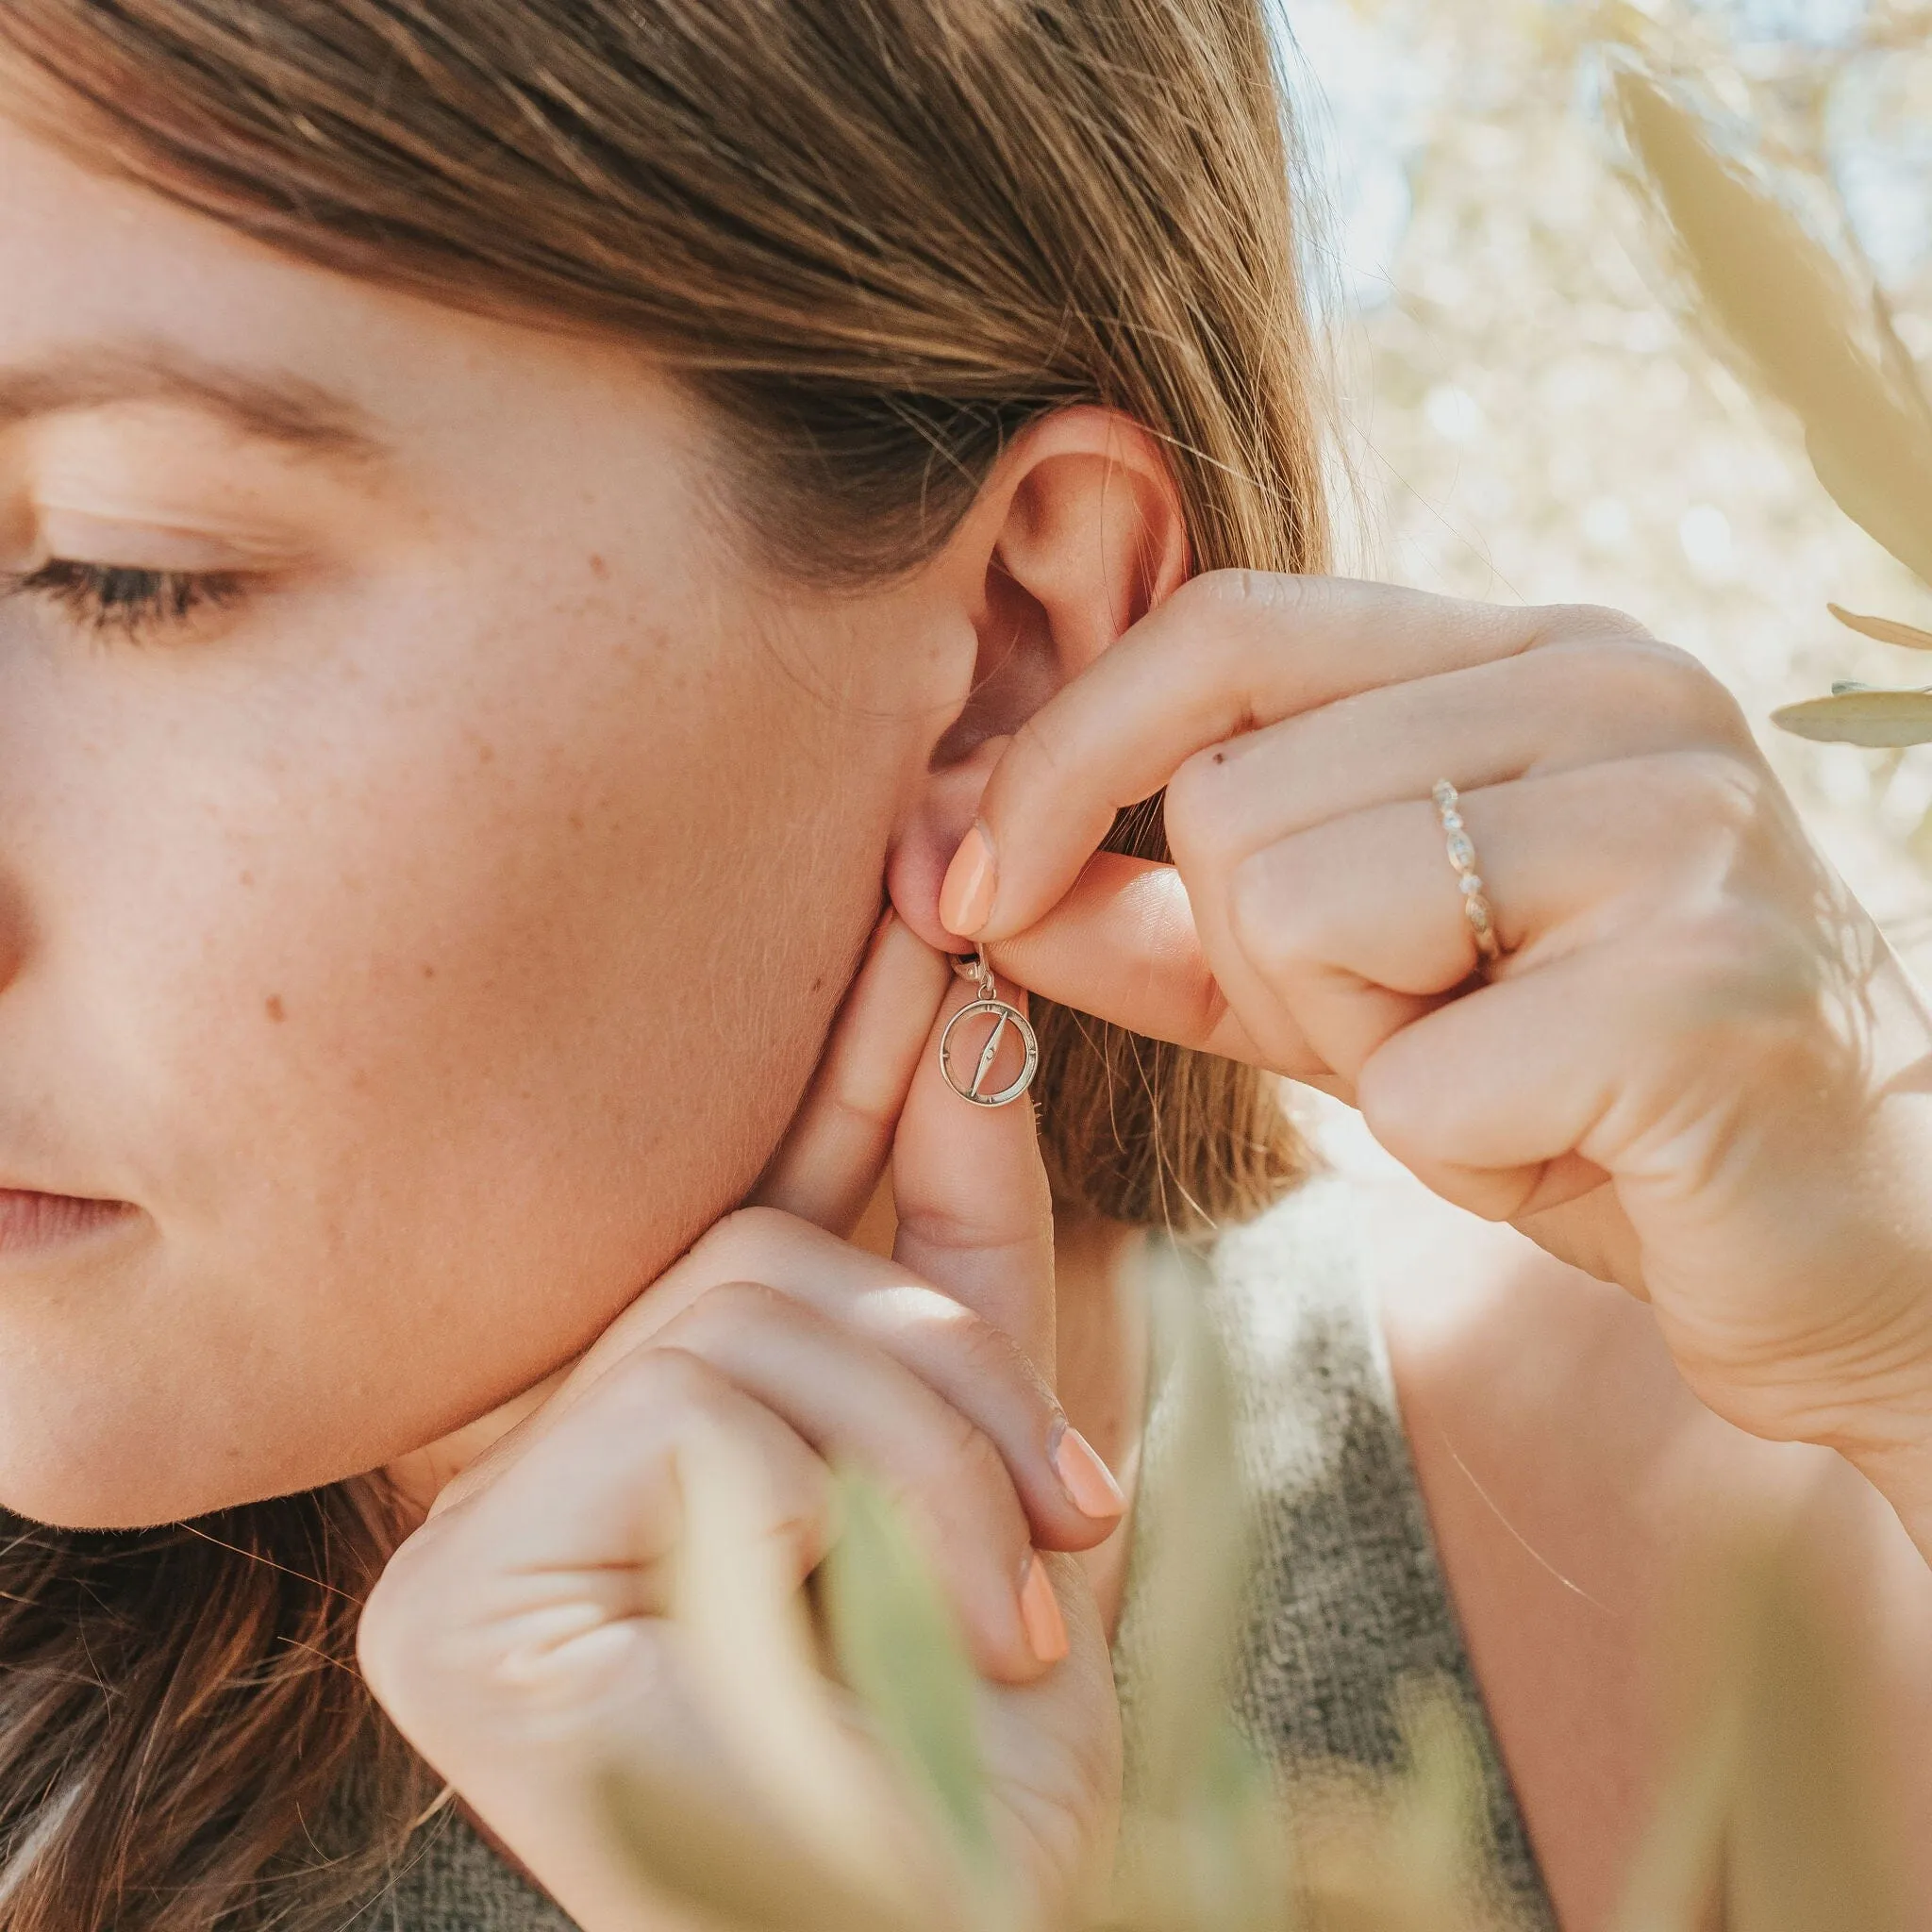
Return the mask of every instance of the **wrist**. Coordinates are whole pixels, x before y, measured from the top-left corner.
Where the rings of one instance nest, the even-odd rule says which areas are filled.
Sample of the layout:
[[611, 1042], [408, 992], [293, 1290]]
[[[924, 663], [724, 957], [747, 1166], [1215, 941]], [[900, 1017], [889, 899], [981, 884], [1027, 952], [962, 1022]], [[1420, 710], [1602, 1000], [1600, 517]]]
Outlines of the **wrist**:
[[1819, 1410], [1819, 1426], [1804, 1432], [1806, 1438], [1836, 1450], [1889, 1501], [1928, 1564], [1932, 1564], [1932, 1357], [1927, 1357], [1917, 1370], [1902, 1369], [1868, 1380], [1855, 1392]]
[[[1807, 1360], [1804, 1350], [1790, 1351], [1753, 1392], [1763, 1406], [1779, 1413], [1774, 1427], [1757, 1429], [1748, 1416], [1732, 1414], [1746, 1428], [1774, 1439], [1808, 1442], [1832, 1450], [1852, 1465], [1890, 1503], [1928, 1563], [1932, 1563], [1932, 1259], [1924, 1252], [1888, 1267], [1867, 1250], [1857, 1269], [1836, 1268], [1837, 1300], [1858, 1310], [1838, 1332], [1818, 1338]], [[1861, 1282], [1863, 1293], [1850, 1293], [1843, 1286], [1848, 1277]]]
[[1890, 1503], [1928, 1565], [1932, 1565], [1932, 1421], [1922, 1422], [1915, 1432], [1901, 1427], [1890, 1441], [1868, 1440], [1842, 1448], [1840, 1452]]
[[1840, 1453], [1890, 1502], [1928, 1561], [1932, 1563], [1932, 1199], [1922, 1183], [1932, 1153], [1932, 1094], [1915, 1091], [1894, 1096], [1864, 1149], [1858, 1175], [1843, 1177], [1836, 1190], [1840, 1213], [1818, 1215], [1827, 1232], [1815, 1280], [1826, 1285], [1824, 1298], [1836, 1315], [1813, 1329], [1819, 1340], [1814, 1358], [1797, 1379], [1810, 1390], [1795, 1409], [1810, 1423], [1790, 1432]]

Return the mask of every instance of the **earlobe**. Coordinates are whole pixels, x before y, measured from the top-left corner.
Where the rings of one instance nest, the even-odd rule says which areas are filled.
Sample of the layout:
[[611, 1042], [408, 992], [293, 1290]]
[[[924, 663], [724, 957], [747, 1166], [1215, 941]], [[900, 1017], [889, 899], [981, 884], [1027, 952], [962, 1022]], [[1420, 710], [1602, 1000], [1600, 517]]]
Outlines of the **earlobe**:
[[1009, 739], [1004, 736], [983, 740], [970, 755], [954, 764], [932, 772], [887, 858], [886, 885], [892, 906], [910, 930], [935, 949], [955, 954], [971, 948], [946, 929], [939, 918], [939, 892], [947, 869], [959, 843], [975, 820], [979, 799]]

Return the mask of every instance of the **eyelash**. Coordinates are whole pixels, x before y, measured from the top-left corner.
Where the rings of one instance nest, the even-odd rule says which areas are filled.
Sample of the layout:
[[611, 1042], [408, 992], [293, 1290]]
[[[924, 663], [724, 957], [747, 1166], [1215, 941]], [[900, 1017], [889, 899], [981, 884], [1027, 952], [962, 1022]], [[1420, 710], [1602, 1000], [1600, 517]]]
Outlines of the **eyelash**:
[[198, 611], [232, 603], [242, 594], [242, 578], [229, 573], [191, 573], [102, 565], [55, 558], [32, 573], [7, 580], [8, 591], [39, 596], [59, 605], [72, 619], [97, 636], [115, 631], [131, 640], [158, 629], [185, 624]]

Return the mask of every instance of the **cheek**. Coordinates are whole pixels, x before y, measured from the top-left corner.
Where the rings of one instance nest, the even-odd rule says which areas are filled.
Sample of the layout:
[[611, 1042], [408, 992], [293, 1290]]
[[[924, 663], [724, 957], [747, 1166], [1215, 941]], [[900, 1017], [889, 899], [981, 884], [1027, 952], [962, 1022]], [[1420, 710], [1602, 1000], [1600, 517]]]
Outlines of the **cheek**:
[[[108, 1014], [130, 1194], [153, 1216], [147, 1246], [99, 1273], [60, 1307], [0, 1306], [0, 1358], [41, 1361], [36, 1446], [11, 1445], [0, 1498], [65, 1520], [155, 1520], [322, 1482], [389, 1460], [507, 1399], [575, 1352], [749, 1185], [783, 1129], [872, 919], [898, 775], [887, 748], [811, 700], [743, 641], [681, 623], [621, 624], [608, 608], [511, 606], [486, 630], [449, 609], [393, 610], [361, 651], [362, 675], [322, 684], [308, 703], [260, 704], [252, 744], [225, 744], [218, 775], [192, 792], [142, 785], [179, 758], [178, 733], [125, 733], [121, 795], [157, 800], [104, 841], [74, 929], [72, 1026]], [[375, 673], [387, 641], [407, 672]]]

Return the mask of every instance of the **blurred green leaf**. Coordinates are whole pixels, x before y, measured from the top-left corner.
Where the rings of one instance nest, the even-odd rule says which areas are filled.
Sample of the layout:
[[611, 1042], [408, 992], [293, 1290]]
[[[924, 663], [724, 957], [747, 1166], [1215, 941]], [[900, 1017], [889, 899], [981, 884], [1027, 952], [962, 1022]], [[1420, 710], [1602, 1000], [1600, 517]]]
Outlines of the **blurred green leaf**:
[[1001, 1874], [989, 1817], [985, 1776], [975, 1727], [974, 1670], [945, 1597], [896, 1507], [874, 1482], [848, 1471], [840, 1476], [841, 1534], [824, 1565], [823, 1604], [840, 1671], [866, 1707], [888, 1751], [930, 1798], [966, 1873], [990, 1903], [1001, 1887]]
[[1182, 1813], [1134, 1812], [1124, 1826], [1122, 1854], [1105, 1923], [1109, 1932], [1292, 1932], [1292, 1871], [1280, 1792], [1270, 1770], [1228, 1724], [1212, 1733], [1202, 1767], [1202, 1782]]
[[1787, 731], [1808, 740], [1849, 743], [1868, 747], [1902, 747], [1932, 741], [1932, 691], [1859, 689], [1786, 706], [1773, 712], [1771, 722]]
[[678, 1625], [703, 1708], [745, 1786], [784, 1830], [858, 1888], [898, 1897], [905, 1878], [883, 1826], [882, 1803], [886, 1796], [858, 1740], [844, 1725], [831, 1687], [821, 1674], [796, 1576], [794, 1550], [774, 1527], [786, 1515], [766, 1492], [761, 1466], [743, 1446], [720, 1430], [713, 1441], [686, 1454], [680, 1468], [686, 1518], [677, 1564]]
[[1418, 1887], [1447, 1900], [1471, 1890], [1478, 1881], [1491, 1847], [1478, 1746], [1449, 1686], [1439, 1681], [1410, 1682], [1401, 1686], [1396, 1715], [1408, 1757], [1407, 1774], [1394, 1785], [1392, 1820], [1397, 1856], [1414, 1875]]
[[1230, 1369], [1205, 1309], [1214, 1284], [1198, 1251], [1173, 1238], [1151, 1250], [1147, 1278], [1163, 1427], [1143, 1473], [1132, 1588], [1136, 1672], [1131, 1713], [1136, 1772], [1108, 1923], [1139, 1932], [1279, 1932], [1291, 1908], [1290, 1871], [1279, 1792], [1272, 1771], [1232, 1727], [1225, 1685], [1241, 1628], [1250, 1541], [1249, 1503], [1236, 1451]]
[[1759, 384], [1798, 416], [1815, 473], [1842, 509], [1924, 580], [1932, 581], [1932, 410], [1880, 302], [1856, 288], [1842, 268], [1779, 201], [1718, 155], [1699, 123], [1646, 75], [1625, 66], [1613, 86], [1624, 128], [1714, 322]]
[[1629, 1874], [1610, 1932], [1699, 1932], [1707, 1924], [1724, 1866], [1725, 1826], [1736, 1773], [1737, 1733], [1735, 1707], [1721, 1703], [1699, 1728], [1692, 1743], [1681, 1755], [1665, 1784]]
[[598, 1795], [617, 1843], [627, 1851], [645, 1884], [736, 1932], [914, 1932], [909, 1924], [824, 1868], [753, 1807], [729, 1805], [692, 1785], [688, 1777], [641, 1761], [611, 1769], [600, 1782]]
[[1827, 1618], [1812, 1591], [1790, 1562], [1774, 1556], [1757, 1565], [1745, 1619], [1744, 1688], [1739, 1730], [1737, 1789], [1729, 1826], [1728, 1928], [1739, 1932], [1907, 1932], [1903, 1889], [1879, 1821], [1884, 1816], [1870, 1738], [1861, 1735], [1861, 1686], [1854, 1633], [1840, 1621]]
[[1346, 1764], [1298, 1784], [1291, 1820], [1295, 1857], [1296, 1932], [1506, 1932], [1518, 1922], [1497, 1878], [1479, 1742], [1461, 1695], [1448, 1680], [1407, 1679], [1399, 1690], [1396, 1712], [1406, 1757], [1400, 1773], [1378, 1779]]
[[1797, 1568], [1789, 1545], [1774, 1543], [1745, 1551], [1707, 1601], [1691, 1604], [1692, 1621], [1709, 1620], [1705, 1646], [1713, 1659], [1614, 1924], [1612, 1932], [1693, 1932], [1718, 1922], [1729, 1932], [1906, 1932], [1901, 1874], [1887, 1839], [1858, 1647], [1853, 1628], [1825, 1613], [1810, 1579]]
[[1224, 1740], [1226, 1678], [1239, 1635], [1250, 1542], [1249, 1507], [1235, 1449], [1232, 1387], [1227, 1364], [1203, 1310], [1211, 1286], [1205, 1264], [1191, 1248], [1170, 1241], [1151, 1260], [1147, 1275], [1158, 1348], [1167, 1362], [1175, 1416], [1158, 1498], [1150, 1498], [1144, 1541], [1158, 1558], [1136, 1580], [1152, 1668], [1141, 1696], [1140, 1735], [1144, 1767], [1140, 1801], [1150, 1813], [1188, 1817], [1228, 1758]]

